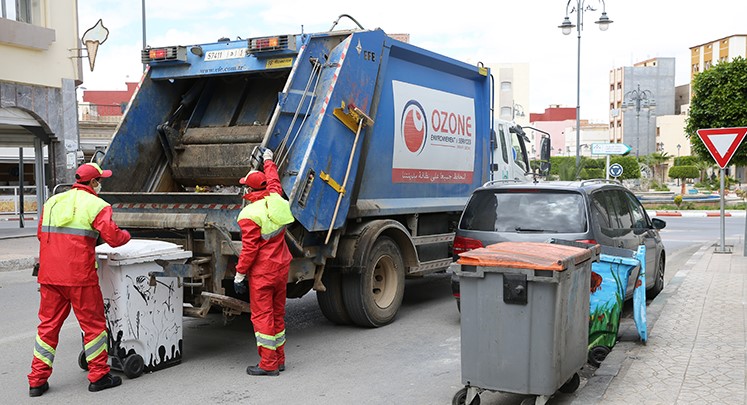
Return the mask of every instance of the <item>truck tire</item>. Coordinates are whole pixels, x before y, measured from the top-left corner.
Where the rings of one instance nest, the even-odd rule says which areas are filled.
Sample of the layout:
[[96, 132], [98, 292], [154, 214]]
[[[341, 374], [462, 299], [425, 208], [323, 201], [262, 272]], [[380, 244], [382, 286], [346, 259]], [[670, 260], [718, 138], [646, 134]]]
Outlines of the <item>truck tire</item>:
[[342, 290], [342, 274], [338, 271], [334, 271], [326, 270], [322, 277], [322, 282], [326, 288], [326, 292], [316, 292], [317, 301], [323, 315], [331, 322], [338, 325], [348, 325], [352, 323], [351, 319], [345, 307]]
[[404, 292], [405, 276], [404, 265], [400, 250], [395, 241], [386, 236], [381, 236], [375, 242], [369, 251], [365, 252], [362, 269], [358, 272], [346, 273], [343, 278], [343, 297], [349, 316], [356, 325], [367, 327], [379, 327], [392, 322], [402, 302]]

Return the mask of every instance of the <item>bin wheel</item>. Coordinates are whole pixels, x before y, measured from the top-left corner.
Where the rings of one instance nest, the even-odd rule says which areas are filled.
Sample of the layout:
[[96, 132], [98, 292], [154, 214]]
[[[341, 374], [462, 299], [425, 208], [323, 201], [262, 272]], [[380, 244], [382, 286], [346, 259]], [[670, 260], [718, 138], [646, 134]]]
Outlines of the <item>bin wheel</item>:
[[596, 346], [589, 350], [588, 357], [588, 363], [596, 368], [600, 367], [602, 360], [603, 362], [609, 353], [610, 353], [611, 349], [605, 346]]
[[475, 396], [470, 404], [466, 404], [467, 393], [467, 389], [468, 388], [464, 387], [457, 392], [454, 396], [452, 400], [452, 405], [480, 405], [480, 399], [479, 394]]
[[144, 362], [143, 357], [137, 354], [133, 354], [126, 357], [124, 361], [123, 368], [124, 373], [128, 378], [133, 379], [138, 377], [143, 374], [144, 368]]
[[559, 388], [560, 392], [568, 394], [575, 392], [579, 388], [580, 382], [580, 377], [578, 373], [574, 373], [574, 375], [565, 383]]
[[79, 367], [83, 370], [88, 371], [88, 364], [86, 359], [86, 355], [84, 350], [81, 350], [78, 357], [78, 363]]

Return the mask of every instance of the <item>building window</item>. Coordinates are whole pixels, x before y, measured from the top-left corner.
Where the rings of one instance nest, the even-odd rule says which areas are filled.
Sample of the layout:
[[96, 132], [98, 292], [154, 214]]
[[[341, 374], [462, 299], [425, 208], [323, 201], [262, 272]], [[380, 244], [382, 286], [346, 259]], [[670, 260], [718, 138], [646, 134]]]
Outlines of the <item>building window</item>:
[[501, 107], [500, 112], [500, 116], [503, 120], [504, 119], [510, 120], [512, 117], [512, 108], [510, 107]]
[[31, 14], [31, 0], [0, 0], [1, 13], [2, 18], [9, 19], [31, 24], [32, 23]]
[[500, 86], [500, 90], [503, 92], [507, 92], [512, 90], [512, 83], [509, 81], [502, 81]]

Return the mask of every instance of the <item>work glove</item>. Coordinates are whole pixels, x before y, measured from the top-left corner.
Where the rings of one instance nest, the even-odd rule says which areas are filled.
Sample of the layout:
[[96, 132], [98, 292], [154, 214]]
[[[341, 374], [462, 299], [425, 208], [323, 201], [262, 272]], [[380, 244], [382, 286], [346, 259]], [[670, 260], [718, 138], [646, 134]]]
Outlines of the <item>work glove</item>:
[[247, 285], [246, 276], [245, 274], [237, 273], [236, 274], [234, 280], [234, 289], [236, 294], [238, 295], [242, 295], [246, 294], [248, 289]]
[[262, 156], [263, 158], [263, 160], [273, 160], [273, 152], [268, 148], [266, 149], [265, 149]]

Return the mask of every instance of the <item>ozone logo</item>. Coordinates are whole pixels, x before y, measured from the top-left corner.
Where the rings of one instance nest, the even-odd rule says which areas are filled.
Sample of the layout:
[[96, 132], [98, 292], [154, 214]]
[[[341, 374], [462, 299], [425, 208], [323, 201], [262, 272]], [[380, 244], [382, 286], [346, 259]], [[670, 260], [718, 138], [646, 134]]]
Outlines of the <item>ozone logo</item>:
[[416, 100], [409, 100], [406, 104], [403, 110], [402, 119], [402, 137], [407, 148], [410, 152], [418, 154], [423, 150], [425, 143], [427, 131], [427, 122], [424, 109]]

